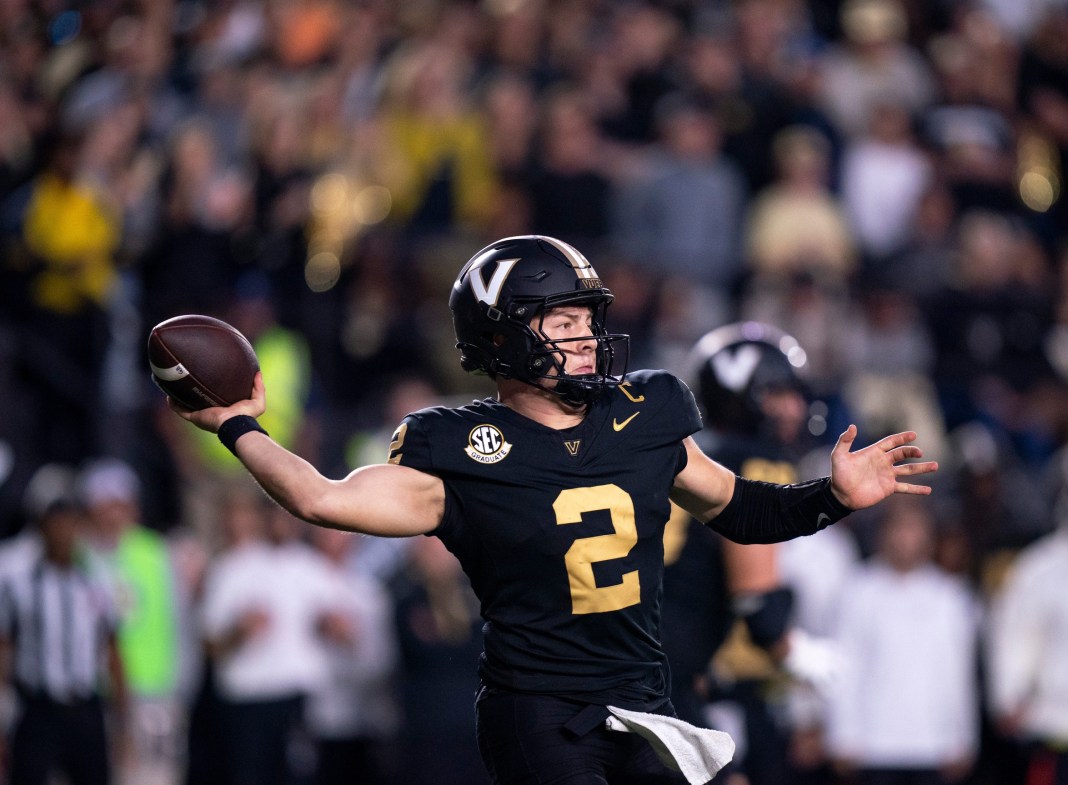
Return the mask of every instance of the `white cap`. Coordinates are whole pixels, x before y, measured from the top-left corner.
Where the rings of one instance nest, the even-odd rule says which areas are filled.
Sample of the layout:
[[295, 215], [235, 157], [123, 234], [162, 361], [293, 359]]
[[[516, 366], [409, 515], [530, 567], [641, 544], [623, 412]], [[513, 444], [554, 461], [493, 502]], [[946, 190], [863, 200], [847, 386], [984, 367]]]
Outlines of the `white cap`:
[[29, 519], [38, 520], [48, 513], [57, 503], [77, 503], [77, 472], [72, 466], [59, 463], [49, 463], [39, 467], [30, 478], [22, 497], [24, 512]]
[[89, 506], [115, 501], [138, 503], [140, 495], [141, 485], [136, 472], [125, 462], [116, 458], [102, 458], [89, 463], [81, 474], [80, 488], [83, 501]]

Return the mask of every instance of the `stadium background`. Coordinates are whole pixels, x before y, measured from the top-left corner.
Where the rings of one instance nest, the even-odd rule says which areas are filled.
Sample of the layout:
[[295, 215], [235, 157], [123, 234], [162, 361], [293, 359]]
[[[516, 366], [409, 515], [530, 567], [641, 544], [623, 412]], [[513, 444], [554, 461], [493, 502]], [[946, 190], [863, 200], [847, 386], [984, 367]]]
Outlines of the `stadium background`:
[[[17, 0], [0, 4], [0, 530], [12, 540], [27, 524], [27, 491], [39, 467], [116, 456], [135, 468], [141, 491], [141, 523], [177, 541], [198, 543], [209, 562], [218, 546], [218, 489], [240, 472], [231, 458], [166, 412], [143, 362], [149, 327], [175, 313], [204, 312], [232, 321], [254, 338], [268, 374], [272, 434], [335, 476], [384, 457], [393, 424], [413, 407], [485, 394], [486, 385], [459, 372], [445, 300], [455, 273], [472, 252], [498, 236], [534, 232], [558, 236], [583, 250], [616, 294], [611, 328], [632, 334], [632, 367], [663, 367], [685, 374], [688, 349], [705, 330], [740, 318], [770, 321], [799, 338], [809, 356], [808, 380], [830, 435], [856, 420], [862, 441], [910, 427], [943, 467], [935, 481], [941, 563], [989, 599], [1017, 551], [1054, 529], [1068, 434], [1068, 252], [1063, 160], [1068, 147], [1068, 8], [1055, 0], [698, 0], [609, 2], [605, 0], [363, 1]], [[859, 515], [852, 525], [863, 550], [871, 552], [870, 520]], [[1003, 752], [1015, 743], [992, 732], [989, 743]], [[973, 776], [997, 782], [997, 765]]]

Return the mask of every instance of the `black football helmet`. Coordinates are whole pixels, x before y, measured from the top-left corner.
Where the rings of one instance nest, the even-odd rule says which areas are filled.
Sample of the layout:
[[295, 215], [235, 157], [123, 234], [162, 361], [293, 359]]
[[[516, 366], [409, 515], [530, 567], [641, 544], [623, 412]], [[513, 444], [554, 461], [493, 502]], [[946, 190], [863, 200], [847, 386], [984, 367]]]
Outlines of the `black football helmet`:
[[691, 374], [697, 385], [697, 396], [703, 410], [705, 423], [718, 430], [749, 434], [754, 434], [761, 430], [765, 419], [761, 406], [761, 397], [766, 392], [779, 389], [795, 389], [808, 397], [808, 390], [804, 378], [807, 367], [807, 355], [796, 339], [779, 329], [765, 323], [750, 321], [725, 325], [708, 332], [695, 344], [690, 357]]
[[[551, 237], [532, 235], [504, 238], [479, 251], [466, 263], [456, 280], [449, 300], [462, 367], [467, 371], [515, 379], [552, 391], [572, 405], [584, 405], [605, 389], [618, 384], [624, 375], [629, 354], [629, 335], [607, 333], [604, 314], [614, 298], [585, 257], [571, 245]], [[592, 308], [592, 337], [597, 341], [595, 373], [579, 375], [565, 375], [561, 341], [547, 341], [540, 332], [540, 320], [549, 308], [578, 305]], [[590, 339], [583, 336], [566, 342]]]

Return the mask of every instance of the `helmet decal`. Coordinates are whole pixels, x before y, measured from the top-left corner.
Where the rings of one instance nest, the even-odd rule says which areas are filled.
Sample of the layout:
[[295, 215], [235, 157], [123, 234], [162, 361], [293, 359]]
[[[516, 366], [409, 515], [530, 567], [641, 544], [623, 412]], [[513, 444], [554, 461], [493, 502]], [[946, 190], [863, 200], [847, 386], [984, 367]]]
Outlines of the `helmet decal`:
[[712, 356], [710, 360], [714, 367], [715, 372], [723, 386], [736, 392], [742, 392], [750, 382], [762, 358], [760, 350], [751, 344], [740, 344], [734, 347], [732, 351], [721, 351]]
[[496, 306], [502, 289], [507, 278], [513, 268], [520, 260], [516, 258], [499, 261], [488, 285], [483, 280], [482, 269], [488, 266], [488, 261], [471, 269], [469, 276], [470, 285], [476, 299], [477, 300], [490, 306]]

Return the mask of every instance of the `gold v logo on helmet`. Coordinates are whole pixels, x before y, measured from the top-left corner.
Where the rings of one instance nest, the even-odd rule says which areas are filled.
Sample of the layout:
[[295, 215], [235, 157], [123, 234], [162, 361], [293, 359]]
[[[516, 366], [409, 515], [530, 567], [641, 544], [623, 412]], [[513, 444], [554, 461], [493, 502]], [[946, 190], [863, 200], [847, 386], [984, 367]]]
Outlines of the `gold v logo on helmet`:
[[496, 306], [505, 282], [519, 258], [499, 261], [488, 285], [484, 281], [482, 275], [482, 266], [471, 270], [469, 277], [470, 284], [477, 300], [491, 306]]

